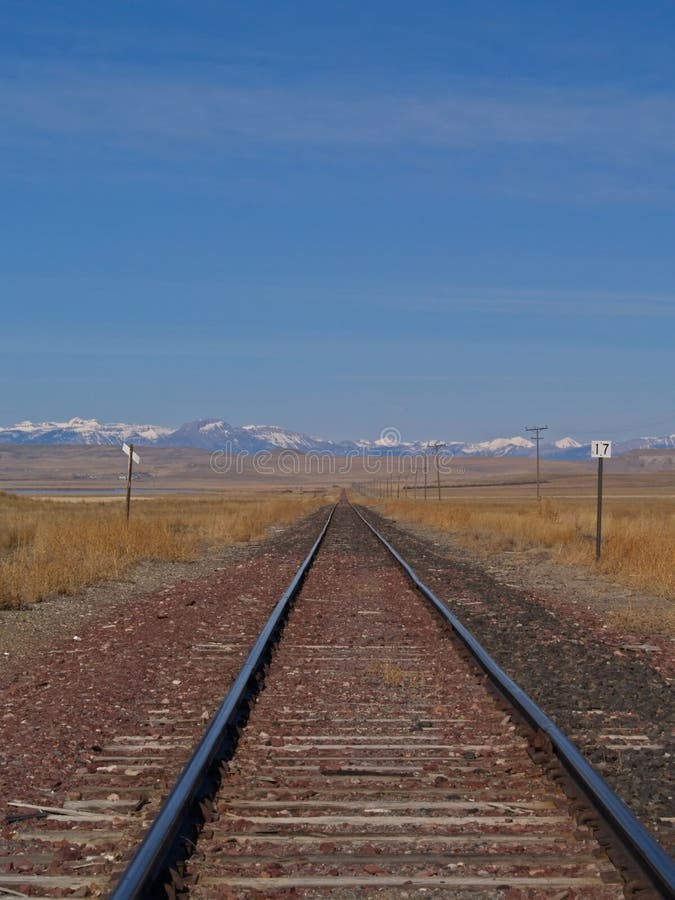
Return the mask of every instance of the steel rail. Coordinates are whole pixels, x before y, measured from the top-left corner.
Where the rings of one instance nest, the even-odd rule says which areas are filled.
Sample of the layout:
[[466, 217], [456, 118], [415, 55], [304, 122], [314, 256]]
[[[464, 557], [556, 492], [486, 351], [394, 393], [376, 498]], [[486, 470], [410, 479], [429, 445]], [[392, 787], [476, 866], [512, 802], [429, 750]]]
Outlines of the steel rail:
[[271, 648], [283, 627], [287, 615], [317, 554], [333, 516], [334, 505], [317, 539], [261, 631], [236, 678], [174, 786], [141, 844], [111, 894], [111, 900], [130, 900], [167, 895], [160, 889], [169, 879], [169, 867], [183, 838], [182, 834], [195, 806], [210, 794], [207, 786], [213, 766], [225, 760], [234, 748], [236, 731], [255, 679], [263, 669]]
[[556, 757], [595, 809], [599, 811], [626, 851], [664, 897], [675, 898], [675, 862], [639, 821], [576, 747], [528, 695], [501, 668], [466, 627], [422, 581], [409, 564], [375, 527], [352, 504], [352, 509], [395, 559], [415, 586], [451, 626], [501, 695], [516, 709], [535, 732], [540, 732], [547, 738]]

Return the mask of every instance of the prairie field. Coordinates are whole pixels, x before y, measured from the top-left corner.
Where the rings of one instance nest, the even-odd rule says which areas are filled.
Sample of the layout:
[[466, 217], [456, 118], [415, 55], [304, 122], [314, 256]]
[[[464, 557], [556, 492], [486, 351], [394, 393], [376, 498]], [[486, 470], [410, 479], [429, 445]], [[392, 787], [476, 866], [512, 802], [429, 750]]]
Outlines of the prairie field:
[[213, 497], [179, 495], [145, 498], [134, 502], [129, 526], [126, 522], [122, 499], [44, 499], [16, 496], [0, 492], [0, 608], [13, 608], [57, 594], [70, 594], [98, 580], [119, 577], [133, 565], [143, 560], [188, 561], [206, 553], [217, 544], [240, 542], [262, 537], [270, 526], [290, 523], [329, 502], [326, 494], [273, 494], [255, 493]]
[[541, 548], [545, 549], [553, 562], [560, 562], [598, 572], [614, 580], [648, 592], [657, 598], [657, 602], [637, 609], [629, 605], [619, 606], [610, 613], [611, 623], [618, 627], [639, 627], [675, 633], [675, 499], [672, 495], [661, 498], [612, 499], [606, 503], [603, 515], [602, 557], [599, 563], [595, 560], [596, 511], [593, 499], [544, 498], [540, 503], [530, 500], [485, 499], [421, 500], [408, 499], [368, 500], [383, 514], [400, 522], [425, 525], [452, 534], [462, 545], [480, 554]]

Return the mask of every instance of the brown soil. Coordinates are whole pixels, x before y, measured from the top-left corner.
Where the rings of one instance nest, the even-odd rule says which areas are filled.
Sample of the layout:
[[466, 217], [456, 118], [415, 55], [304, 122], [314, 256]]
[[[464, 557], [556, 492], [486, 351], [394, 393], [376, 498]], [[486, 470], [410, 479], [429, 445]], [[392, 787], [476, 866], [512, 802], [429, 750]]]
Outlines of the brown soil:
[[583, 752], [626, 803], [668, 849], [674, 850], [672, 760], [675, 755], [673, 736], [673, 641], [666, 635], [623, 633], [609, 629], [604, 620], [607, 609], [628, 591], [592, 574], [564, 567], [536, 554], [494, 554], [479, 556], [457, 546], [451, 537], [425, 528], [402, 527], [370, 510], [363, 511], [442, 601], [458, 616], [499, 664]]
[[[567, 610], [581, 624], [592, 629], [601, 640], [619, 651], [628, 652], [627, 648], [645, 657], [651, 665], [669, 679], [675, 678], [675, 637], [639, 626], [641, 611], [659, 609], [663, 604], [663, 599], [644, 590], [621, 584], [588, 568], [557, 562], [547, 548], [502, 551], [469, 549], [454, 535], [425, 526], [404, 522], [405, 530], [431, 546], [435, 552], [461, 562], [480, 567], [498, 584], [523, 590], [551, 609]], [[635, 623], [628, 632], [617, 626], [613, 617], [628, 608], [635, 610]]]
[[[312, 543], [326, 514], [322, 510], [293, 525], [279, 530], [268, 540], [225, 550], [216, 557], [190, 565], [154, 564], [140, 567], [128, 582], [100, 584], [81, 595], [44, 602], [18, 612], [3, 612], [0, 731], [0, 814], [9, 812], [7, 805], [12, 798], [46, 803], [45, 797], [56, 799], [93, 744], [138, 718], [151, 695], [173, 697], [177, 686], [190, 681], [190, 648], [224, 628], [241, 661]], [[225, 694], [228, 684], [218, 683], [216, 698]], [[238, 627], [245, 621], [247, 630]]]

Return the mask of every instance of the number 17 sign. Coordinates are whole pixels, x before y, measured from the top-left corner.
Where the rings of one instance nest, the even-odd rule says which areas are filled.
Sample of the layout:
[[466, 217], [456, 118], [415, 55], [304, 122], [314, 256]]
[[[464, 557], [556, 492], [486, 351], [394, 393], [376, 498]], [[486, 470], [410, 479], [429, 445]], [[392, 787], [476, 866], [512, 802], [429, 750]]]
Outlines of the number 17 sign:
[[596, 440], [591, 442], [591, 457], [600, 459], [607, 458], [611, 458], [612, 454], [612, 441], [607, 441]]

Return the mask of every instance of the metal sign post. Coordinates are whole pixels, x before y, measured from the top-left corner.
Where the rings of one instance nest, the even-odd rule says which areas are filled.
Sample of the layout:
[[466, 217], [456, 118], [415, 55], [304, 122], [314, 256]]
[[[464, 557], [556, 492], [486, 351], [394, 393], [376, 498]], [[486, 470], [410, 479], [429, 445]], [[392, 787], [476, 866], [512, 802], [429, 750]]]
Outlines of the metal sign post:
[[122, 450], [128, 457], [128, 467], [126, 493], [126, 520], [128, 524], [130, 513], [131, 493], [132, 473], [132, 469], [133, 463], [140, 464], [140, 458], [134, 451], [133, 444], [129, 444], [123, 443]]
[[603, 467], [604, 459], [611, 458], [612, 445], [611, 441], [591, 441], [591, 457], [598, 459], [597, 501], [596, 536], [596, 561], [600, 561], [601, 555], [602, 527], [603, 474]]

